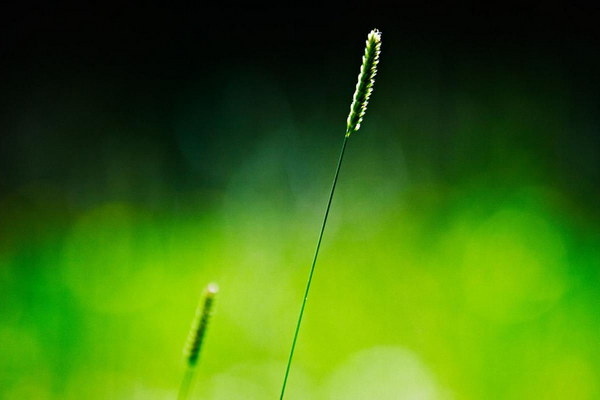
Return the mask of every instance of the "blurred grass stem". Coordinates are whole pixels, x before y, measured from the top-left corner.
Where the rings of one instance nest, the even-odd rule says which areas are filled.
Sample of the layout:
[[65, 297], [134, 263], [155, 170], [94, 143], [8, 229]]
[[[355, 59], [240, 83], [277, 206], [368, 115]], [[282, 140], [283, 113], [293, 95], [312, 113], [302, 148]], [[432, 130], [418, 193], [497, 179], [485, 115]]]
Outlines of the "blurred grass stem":
[[188, 365], [183, 379], [181, 383], [180, 388], [178, 394], [177, 400], [187, 400], [191, 391], [192, 384], [195, 371], [195, 367]]

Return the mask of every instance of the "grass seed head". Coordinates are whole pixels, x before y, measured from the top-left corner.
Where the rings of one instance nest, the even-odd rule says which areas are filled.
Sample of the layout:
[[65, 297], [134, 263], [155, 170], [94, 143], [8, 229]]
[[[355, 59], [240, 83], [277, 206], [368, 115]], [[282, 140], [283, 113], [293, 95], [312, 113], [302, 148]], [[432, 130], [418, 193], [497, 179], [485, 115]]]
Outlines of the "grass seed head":
[[184, 352], [189, 366], [195, 366], [198, 360], [203, 340], [205, 335], [212, 310], [215, 297], [218, 291], [218, 286], [214, 283], [210, 283], [204, 291], [203, 300], [198, 306], [194, 320], [192, 324], [188, 338], [186, 347]]
[[347, 122], [346, 136], [350, 136], [350, 134], [359, 130], [362, 121], [365, 114], [369, 99], [373, 90], [374, 78], [377, 72], [381, 47], [381, 32], [374, 28], [369, 34], [366, 43], [365, 53], [362, 59], [362, 65], [360, 71]]

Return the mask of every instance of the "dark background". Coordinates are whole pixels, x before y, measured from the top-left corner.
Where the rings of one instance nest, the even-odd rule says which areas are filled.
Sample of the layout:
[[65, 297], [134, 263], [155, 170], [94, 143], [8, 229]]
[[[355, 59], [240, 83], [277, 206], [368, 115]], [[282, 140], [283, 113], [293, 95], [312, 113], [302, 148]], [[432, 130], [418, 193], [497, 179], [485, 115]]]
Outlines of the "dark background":
[[[555, 178], [567, 185], [574, 178], [583, 179], [582, 186], [572, 190], [590, 190], [580, 196], [596, 198], [598, 177], [597, 126], [599, 56], [595, 9], [556, 3], [493, 6], [399, 4], [394, 7], [377, 3], [367, 6], [351, 3], [341, 9], [257, 5], [212, 7], [204, 4], [172, 7], [102, 4], [88, 6], [25, 4], [5, 10], [2, 17], [1, 157], [3, 176], [0, 188], [8, 190], [29, 179], [49, 179], [63, 185], [70, 168], [80, 168], [99, 161], [99, 150], [114, 136], [136, 141], [141, 136], [164, 147], [165, 172], [172, 171], [174, 180], [186, 182], [189, 171], [181, 160], [174, 141], [177, 112], [193, 89], [204, 101], [208, 111], [233, 68], [242, 66], [269, 75], [289, 96], [294, 119], [304, 119], [314, 106], [332, 108], [348, 100], [364, 33], [376, 26], [385, 33], [385, 61], [380, 70], [391, 95], [416, 79], [440, 93], [443, 98], [431, 101], [442, 121], [436, 133], [442, 144], [429, 155], [449, 179], [462, 177], [464, 170], [455, 171], [443, 154], [456, 129], [453, 119], [455, 94], [479, 86], [491, 92], [500, 75], [511, 76], [520, 88], [533, 93], [559, 84], [567, 97], [562, 111], [569, 134], [531, 139], [530, 145], [546, 149], [557, 169]], [[225, 136], [214, 140], [208, 138], [206, 144], [222, 150], [236, 141], [243, 147], [245, 138]], [[208, 176], [192, 176], [193, 184], [220, 184]], [[416, 138], [399, 137], [405, 146], [422, 145]], [[410, 99], [395, 96], [395, 102], [410, 103]], [[473, 169], [465, 158], [464, 169]]]

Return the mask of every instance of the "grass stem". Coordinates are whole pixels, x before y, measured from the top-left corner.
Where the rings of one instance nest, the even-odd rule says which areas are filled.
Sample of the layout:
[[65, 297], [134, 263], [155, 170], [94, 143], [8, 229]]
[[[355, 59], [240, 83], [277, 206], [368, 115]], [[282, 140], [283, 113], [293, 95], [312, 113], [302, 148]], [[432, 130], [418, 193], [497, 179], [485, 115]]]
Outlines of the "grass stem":
[[191, 365], [188, 365], [183, 379], [181, 383], [180, 388], [178, 394], [177, 400], [187, 400], [191, 391], [193, 379], [195, 372], [195, 367]]
[[323, 221], [321, 227], [317, 244], [309, 274], [299, 315], [294, 334], [291, 348], [287, 363], [282, 387], [280, 396], [280, 400], [283, 400], [296, 345], [309, 293], [321, 244], [324, 232], [331, 206], [341, 167], [345, 151], [349, 136], [344, 136], [344, 138], [340, 153], [338, 162], [329, 196]]
[[332, 184], [325, 212], [318, 239], [299, 314], [295, 329], [279, 399], [283, 400], [294, 354], [307, 301], [324, 232], [328, 218], [340, 171], [348, 140], [351, 134], [359, 130], [371, 95], [373, 90], [374, 80], [377, 70], [381, 46], [381, 32], [374, 28], [368, 35], [359, 75], [348, 117], [346, 130]]

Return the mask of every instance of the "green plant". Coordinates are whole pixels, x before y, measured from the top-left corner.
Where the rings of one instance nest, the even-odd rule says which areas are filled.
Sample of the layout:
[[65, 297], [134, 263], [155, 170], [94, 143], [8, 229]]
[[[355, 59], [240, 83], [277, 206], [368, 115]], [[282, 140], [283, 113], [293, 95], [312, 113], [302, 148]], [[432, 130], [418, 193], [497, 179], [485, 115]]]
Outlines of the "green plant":
[[323, 220], [320, 231], [301, 306], [287, 363], [280, 396], [280, 400], [284, 398], [288, 378], [299, 333], [312, 281], [319, 252], [332, 201], [337, 183], [343, 159], [348, 139], [350, 135], [359, 129], [367, 108], [368, 102], [373, 90], [374, 80], [377, 70], [381, 46], [381, 33], [376, 28], [369, 33], [366, 43], [366, 46], [358, 79], [351, 106], [349, 115], [347, 119], [347, 126], [338, 161]]
[[192, 324], [184, 352], [187, 366], [185, 374], [181, 384], [178, 396], [178, 400], [184, 400], [188, 399], [193, 387], [192, 385], [196, 367], [198, 363], [200, 352], [205, 335], [212, 310], [215, 297], [218, 291], [218, 286], [211, 282], [204, 291], [203, 300], [198, 306], [195, 317]]

